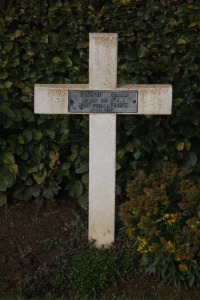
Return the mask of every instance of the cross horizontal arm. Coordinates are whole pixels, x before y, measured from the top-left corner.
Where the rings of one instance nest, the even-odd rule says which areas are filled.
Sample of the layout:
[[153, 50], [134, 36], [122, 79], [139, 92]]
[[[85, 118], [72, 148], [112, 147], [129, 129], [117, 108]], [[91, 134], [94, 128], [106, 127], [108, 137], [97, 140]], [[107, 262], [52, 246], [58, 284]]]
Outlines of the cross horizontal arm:
[[[171, 114], [172, 106], [172, 86], [167, 84], [160, 84], [156, 85], [152, 84], [137, 85], [132, 84], [128, 85], [120, 85], [115, 89], [112, 90], [115, 92], [125, 91], [123, 92], [138, 91], [138, 111], [135, 113], [122, 112], [116, 114], [127, 114], [150, 115], [166, 115]], [[68, 91], [73, 90], [87, 90], [92, 91], [88, 84], [35, 84], [35, 103], [34, 112], [37, 114], [76, 114], [68, 111]], [[85, 112], [81, 112], [78, 114], [90, 114]]]

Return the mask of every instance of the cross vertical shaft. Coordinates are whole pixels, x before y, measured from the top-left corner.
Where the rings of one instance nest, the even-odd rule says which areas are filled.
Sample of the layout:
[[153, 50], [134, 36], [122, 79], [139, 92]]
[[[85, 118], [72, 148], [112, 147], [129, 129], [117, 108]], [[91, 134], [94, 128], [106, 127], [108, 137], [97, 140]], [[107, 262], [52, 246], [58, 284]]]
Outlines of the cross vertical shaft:
[[[103, 245], [109, 247], [114, 240], [115, 216], [115, 176], [116, 146], [116, 114], [100, 114], [90, 114], [89, 153], [89, 240], [95, 240], [96, 247], [100, 247]], [[92, 33], [90, 36], [89, 61], [89, 90], [112, 90], [116, 89], [117, 81], [117, 34], [110, 34]]]

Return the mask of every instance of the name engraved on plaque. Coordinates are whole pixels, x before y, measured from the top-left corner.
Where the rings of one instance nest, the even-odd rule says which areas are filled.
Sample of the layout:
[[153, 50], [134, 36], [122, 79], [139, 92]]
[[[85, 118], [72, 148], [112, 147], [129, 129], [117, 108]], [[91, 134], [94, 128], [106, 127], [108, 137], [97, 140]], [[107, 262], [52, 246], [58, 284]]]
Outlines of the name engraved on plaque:
[[122, 113], [124, 112], [137, 113], [138, 109], [138, 91], [101, 91], [103, 90], [95, 91], [79, 91], [75, 90], [73, 91], [69, 91], [68, 96], [68, 111], [72, 113]]

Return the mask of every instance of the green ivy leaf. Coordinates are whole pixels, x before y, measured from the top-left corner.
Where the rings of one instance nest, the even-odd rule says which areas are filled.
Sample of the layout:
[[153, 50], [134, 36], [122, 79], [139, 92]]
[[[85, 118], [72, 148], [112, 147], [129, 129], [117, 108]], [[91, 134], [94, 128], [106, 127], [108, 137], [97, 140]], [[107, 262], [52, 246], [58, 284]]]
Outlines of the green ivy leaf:
[[19, 143], [23, 145], [24, 143], [25, 145], [25, 141], [22, 135], [19, 135], [18, 138]]
[[28, 169], [29, 174], [35, 173], [38, 172], [39, 168], [38, 170], [38, 167], [32, 167]]
[[120, 170], [121, 168], [121, 164], [120, 166], [119, 162], [116, 162], [116, 171]]
[[70, 58], [68, 57], [69, 58], [65, 59], [65, 66], [68, 68], [72, 66], [72, 62]]
[[27, 120], [29, 122], [33, 121], [34, 120], [34, 116], [32, 111], [26, 108], [22, 108], [24, 109], [21, 109], [21, 113], [23, 118]]
[[83, 162], [79, 164], [79, 165], [75, 170], [75, 171], [77, 174], [81, 174], [87, 172], [89, 168], [89, 166], [88, 162]]
[[40, 195], [41, 189], [40, 185], [36, 184], [36, 185], [31, 186], [31, 190], [32, 196], [37, 197]]
[[72, 164], [68, 162], [64, 162], [66, 163], [63, 163], [62, 168], [63, 171], [68, 170], [69, 170], [69, 169], [71, 165]]
[[2, 180], [1, 176], [0, 178], [0, 191], [5, 192], [6, 192], [6, 191], [8, 187], [8, 186], [4, 180]]
[[12, 61], [12, 66], [15, 67], [19, 65], [19, 58], [17, 58]]
[[52, 139], [56, 138], [55, 137], [55, 131], [53, 130], [48, 129], [45, 131], [48, 136]]
[[4, 156], [4, 160], [3, 160], [5, 164], [10, 165], [11, 165], [15, 164], [15, 160], [13, 154], [11, 153], [5, 153]]
[[54, 151], [50, 151], [49, 156], [49, 157], [51, 160], [49, 164], [49, 166], [52, 170], [53, 169], [56, 163], [59, 159], [59, 152]]
[[90, 174], [86, 173], [82, 175], [82, 183], [88, 186], [89, 180], [89, 175]]
[[63, 175], [68, 177], [70, 173], [70, 171], [71, 163], [69, 162], [67, 162], [63, 164], [62, 167]]
[[181, 38], [177, 40], [177, 44], [179, 45], [183, 45], [187, 43], [187, 41], [185, 39]]
[[17, 38], [23, 35], [25, 33], [21, 30], [16, 30], [14, 34], [12, 35], [10, 39], [12, 40], [10, 41], [12, 41]]
[[62, 62], [61, 58], [57, 57], [54, 57], [53, 60], [52, 60], [54, 64], [58, 64]]
[[125, 148], [127, 152], [133, 152], [133, 144], [132, 143], [128, 143]]
[[195, 152], [191, 151], [186, 154], [183, 164], [182, 165], [182, 167], [183, 171], [187, 174], [191, 173], [193, 169], [196, 164], [198, 159], [197, 160], [197, 156]]
[[70, 161], [73, 162], [74, 162], [74, 161], [77, 157], [78, 156], [78, 152], [77, 151], [73, 151], [73, 152], [70, 156]]
[[5, 193], [0, 193], [0, 207], [3, 207], [7, 202], [7, 197]]
[[22, 135], [27, 143], [31, 141], [33, 136], [32, 131], [31, 129], [25, 129], [22, 133]]
[[42, 132], [39, 130], [33, 130], [32, 133], [32, 138], [35, 140], [41, 140], [43, 136]]
[[87, 210], [88, 206], [88, 193], [86, 193], [84, 194], [78, 198], [78, 201], [81, 207], [85, 210]]
[[183, 151], [184, 149], [184, 144], [185, 146], [184, 142], [177, 142], [176, 145], [176, 149], [179, 151]]
[[10, 118], [15, 118], [16, 115], [15, 114], [10, 108], [9, 105], [9, 103], [0, 103], [0, 111], [3, 115], [4, 114]]
[[185, 3], [180, 5], [179, 4], [177, 11], [178, 14], [184, 12], [188, 12], [188, 9], [189, 7], [187, 3]]
[[89, 43], [87, 42], [81, 42], [77, 44], [77, 49], [81, 49], [88, 48], [89, 47]]
[[1, 74], [0, 72], [0, 79], [6, 79], [9, 75], [9, 73], [5, 71], [4, 70]]
[[196, 26], [197, 24], [197, 22], [191, 22], [188, 27], [191, 28]]
[[70, 186], [70, 190], [69, 191], [71, 196], [77, 198], [81, 196], [83, 191], [83, 187], [81, 181], [77, 180], [75, 180], [73, 184]]
[[9, 166], [9, 169], [10, 173], [17, 174], [18, 172], [18, 165], [17, 164], [13, 164]]
[[182, 98], [177, 98], [175, 99], [174, 100], [174, 105], [177, 106], [179, 106], [182, 102], [183, 104], [184, 99]]
[[33, 177], [38, 184], [40, 184], [44, 182], [46, 178], [47, 174], [47, 171], [44, 169], [41, 173], [41, 171], [36, 174], [33, 174]]
[[49, 10], [50, 12], [54, 12], [55, 11], [60, 7], [61, 7], [61, 1], [59, 0], [57, 0], [53, 2], [53, 5], [50, 5]]
[[121, 159], [125, 154], [125, 150], [124, 149], [120, 149], [122, 150], [117, 151], [117, 159]]
[[6, 81], [4, 84], [4, 87], [8, 89], [10, 89], [10, 87], [14, 84], [10, 81]]
[[49, 190], [45, 190], [43, 193], [43, 196], [48, 199], [52, 199], [54, 196], [53, 190], [52, 192], [49, 188]]
[[141, 156], [141, 152], [138, 148], [133, 154], [133, 156], [137, 161]]
[[7, 189], [8, 188], [12, 187], [15, 183], [16, 181], [16, 176], [17, 175], [13, 174], [9, 173], [11, 174], [0, 175], [0, 191], [5, 192]]

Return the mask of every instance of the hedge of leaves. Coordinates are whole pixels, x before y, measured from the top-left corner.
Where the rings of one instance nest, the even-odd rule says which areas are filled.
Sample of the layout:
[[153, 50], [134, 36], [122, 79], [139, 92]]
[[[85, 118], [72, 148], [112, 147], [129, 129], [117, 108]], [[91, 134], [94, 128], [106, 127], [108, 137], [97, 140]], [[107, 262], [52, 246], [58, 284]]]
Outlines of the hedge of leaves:
[[65, 0], [1, 0], [0, 7], [0, 123], [1, 128], [0, 145], [0, 180], [1, 202], [9, 195], [12, 199], [25, 200], [35, 197], [52, 199], [60, 191], [66, 190], [72, 197], [78, 198], [81, 205], [86, 206], [88, 179], [88, 118], [80, 116], [42, 116], [33, 114], [33, 88], [35, 83], [86, 83], [88, 79], [88, 32], [117, 32], [119, 36], [118, 75], [118, 83], [169, 83], [173, 85], [173, 116], [118, 116], [117, 137], [117, 194], [123, 197], [124, 187], [133, 170], [149, 168], [159, 168], [163, 160], [179, 163], [189, 173], [198, 178], [200, 171], [199, 157], [200, 153], [199, 128], [199, 89], [200, 38], [199, 34], [200, 20], [200, 8], [199, 1], [185, 0], [114, 0], [110, 1], [84, 0], [69, 1]]

